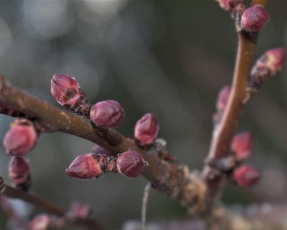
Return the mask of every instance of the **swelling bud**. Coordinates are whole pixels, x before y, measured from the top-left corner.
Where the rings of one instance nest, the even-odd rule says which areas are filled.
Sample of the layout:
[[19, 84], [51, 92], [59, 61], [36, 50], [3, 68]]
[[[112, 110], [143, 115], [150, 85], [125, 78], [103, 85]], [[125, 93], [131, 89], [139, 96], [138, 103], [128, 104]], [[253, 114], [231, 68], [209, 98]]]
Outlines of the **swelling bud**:
[[75, 159], [71, 164], [67, 170], [66, 168], [66, 173], [70, 176], [76, 178], [83, 179], [87, 179], [98, 178], [102, 173], [102, 171], [98, 162], [93, 158], [92, 154], [88, 153], [80, 155], [77, 157]]
[[282, 69], [286, 59], [286, 52], [284, 48], [275, 48], [268, 51], [261, 56], [256, 63], [252, 69], [251, 73], [250, 86], [253, 87], [258, 88], [268, 79], [273, 76], [279, 71]]
[[107, 101], [103, 101], [99, 102], [92, 106], [90, 113], [90, 118], [91, 122], [97, 126], [107, 128], [115, 128], [117, 127], [123, 122], [124, 118], [124, 111], [122, 107], [117, 101], [111, 100], [105, 100]]
[[134, 134], [135, 137], [141, 144], [146, 145], [152, 144], [155, 140], [158, 134], [159, 130], [159, 125], [154, 115], [150, 113], [149, 113], [145, 115], [136, 123]]
[[235, 169], [233, 176], [235, 181], [239, 186], [246, 187], [250, 187], [256, 184], [260, 178], [260, 174], [258, 170], [251, 166], [247, 165], [243, 165]]
[[5, 151], [8, 155], [18, 156], [22, 156], [25, 155], [33, 149], [37, 142], [38, 138], [38, 136], [35, 130], [33, 125], [30, 121], [22, 119], [18, 119], [13, 123], [12, 122], [11, 127], [5, 135], [3, 140], [3, 144]]
[[247, 31], [250, 32], [255, 32], [261, 30], [269, 20], [269, 16], [268, 13], [264, 7], [260, 5], [255, 5], [245, 10], [242, 15], [241, 20], [241, 25], [242, 29]]
[[117, 160], [117, 169], [119, 173], [127, 177], [128, 178], [132, 179], [140, 175], [142, 172], [147, 162], [145, 162], [142, 156], [138, 153], [136, 151], [130, 150], [119, 155], [118, 159]]
[[252, 134], [249, 132], [243, 132], [245, 133], [240, 133], [235, 135], [232, 140], [231, 147], [231, 148], [234, 153], [237, 160], [240, 161], [246, 160], [251, 154], [252, 150], [253, 150], [254, 142]]

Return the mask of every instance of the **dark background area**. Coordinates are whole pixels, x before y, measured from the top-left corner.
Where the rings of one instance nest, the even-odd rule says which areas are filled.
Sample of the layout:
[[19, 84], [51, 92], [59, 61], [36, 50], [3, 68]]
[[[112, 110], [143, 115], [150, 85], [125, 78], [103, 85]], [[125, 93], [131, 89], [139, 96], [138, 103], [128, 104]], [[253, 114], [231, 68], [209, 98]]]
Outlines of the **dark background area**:
[[[126, 113], [125, 123], [118, 129], [124, 136], [133, 136], [133, 129], [137, 120], [147, 112], [154, 113], [160, 124], [160, 137], [167, 140], [169, 152], [193, 169], [201, 170], [208, 151], [212, 128], [211, 120], [217, 94], [221, 87], [231, 82], [236, 50], [237, 40], [233, 22], [227, 13], [220, 9], [214, 0], [129, 0], [21, 1], [0, 1], [0, 72], [14, 85], [57, 106], [50, 93], [50, 79], [54, 73], [66, 73], [76, 78], [92, 103], [107, 99], [119, 100]], [[65, 169], [77, 155], [90, 152], [93, 144], [79, 138], [60, 133], [41, 135], [38, 145], [27, 157], [31, 162], [33, 192], [67, 208], [71, 202], [77, 200], [91, 205], [98, 219], [113, 229], [120, 229], [124, 222], [131, 219], [140, 219], [142, 194], [146, 181], [142, 176], [131, 181], [117, 174], [107, 174], [96, 180], [79, 180], [68, 177], [65, 173]], [[258, 168], [262, 174], [262, 181], [252, 189], [243, 189], [229, 184], [224, 193], [223, 199], [226, 204], [245, 204], [253, 202], [279, 202], [286, 201], [287, 178], [287, 134], [287, 84], [286, 69], [266, 83], [248, 105], [239, 126], [239, 131], [252, 131], [255, 137], [255, 149], [252, 157], [248, 162]], [[270, 21], [260, 35], [256, 58], [268, 49], [286, 45], [287, 0], [276, 0], [269, 3]], [[179, 204], [153, 191], [148, 204], [148, 220], [165, 220], [185, 218], [187, 213]], [[7, 168], [9, 158], [1, 147], [0, 152], [0, 173], [8, 183]], [[2, 115], [0, 119], [0, 138], [2, 139], [12, 119]], [[5, 215], [0, 211], [0, 229], [7, 229]]]

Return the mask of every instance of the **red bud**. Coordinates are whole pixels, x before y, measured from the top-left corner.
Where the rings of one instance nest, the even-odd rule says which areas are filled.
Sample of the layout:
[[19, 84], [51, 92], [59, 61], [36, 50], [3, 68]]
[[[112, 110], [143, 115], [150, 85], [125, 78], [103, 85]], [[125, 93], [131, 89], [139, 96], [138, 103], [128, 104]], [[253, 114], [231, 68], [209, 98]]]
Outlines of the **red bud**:
[[127, 177], [128, 178], [132, 179], [140, 175], [142, 172], [144, 168], [147, 164], [144, 160], [142, 156], [138, 153], [136, 151], [130, 150], [119, 155], [118, 159], [117, 160], [117, 168], [119, 173]]
[[30, 168], [29, 164], [24, 158], [15, 156], [13, 157], [12, 157], [9, 163], [8, 169], [9, 173], [9, 176], [16, 185], [26, 182], [30, 174]]
[[91, 213], [91, 209], [88, 205], [77, 202], [73, 202], [67, 215], [69, 219], [79, 218], [84, 219], [88, 218], [90, 213]]
[[[16, 124], [12, 127], [10, 129], [5, 135], [3, 141], [3, 145], [7, 154], [10, 155], [21, 156], [25, 155], [33, 149], [37, 142], [38, 138], [37, 134], [33, 126], [31, 122], [26, 124], [31, 124], [32, 125], [28, 125]], [[16, 122], [17, 124], [17, 119]]]
[[121, 124], [123, 122], [124, 118], [124, 111], [120, 104], [117, 102], [113, 100], [105, 100], [107, 101], [103, 101], [99, 102], [92, 106], [90, 113], [90, 118], [91, 120], [95, 125], [100, 127], [115, 128]]
[[66, 172], [69, 176], [81, 179], [88, 179], [95, 178], [99, 177], [102, 173], [102, 171], [98, 162], [93, 158], [92, 154], [88, 153], [88, 154], [79, 155], [79, 156], [75, 158], [75, 159], [71, 164], [67, 170], [66, 168]]
[[248, 187], [252, 186], [256, 184], [260, 178], [260, 174], [258, 170], [251, 166], [247, 165], [243, 165], [234, 170], [234, 179], [237, 183], [239, 185], [243, 187]]
[[251, 79], [250, 83], [251, 87], [258, 87], [262, 85], [265, 80], [266, 80], [277, 73], [277, 72], [281, 70], [285, 62], [286, 58], [286, 52], [284, 48], [275, 48], [268, 51], [261, 56], [252, 69], [251, 74]]
[[80, 87], [77, 81], [72, 77], [68, 75], [62, 74], [54, 74], [51, 81], [51, 92], [53, 96], [57, 101], [59, 104], [64, 105], [72, 106], [75, 105], [82, 95], [80, 91]]
[[231, 87], [228, 85], [226, 86], [224, 86], [220, 91], [217, 98], [217, 104], [216, 104], [218, 112], [222, 114], [224, 113], [222, 112], [224, 112], [227, 105], [228, 101], [231, 91]]
[[235, 154], [237, 160], [241, 161], [245, 160], [250, 156], [253, 149], [254, 143], [253, 137], [251, 133], [249, 132], [243, 132], [245, 133], [240, 133], [235, 135], [233, 138], [231, 145], [231, 148], [232, 150]]
[[247, 30], [245, 31], [253, 32], [261, 30], [269, 20], [269, 16], [268, 13], [264, 7], [260, 5], [255, 5], [245, 10], [242, 15], [241, 21], [241, 25], [242, 29]]
[[134, 134], [135, 138], [142, 144], [147, 145], [153, 143], [157, 136], [159, 131], [159, 125], [156, 119], [153, 114], [149, 113], [145, 115], [136, 123]]

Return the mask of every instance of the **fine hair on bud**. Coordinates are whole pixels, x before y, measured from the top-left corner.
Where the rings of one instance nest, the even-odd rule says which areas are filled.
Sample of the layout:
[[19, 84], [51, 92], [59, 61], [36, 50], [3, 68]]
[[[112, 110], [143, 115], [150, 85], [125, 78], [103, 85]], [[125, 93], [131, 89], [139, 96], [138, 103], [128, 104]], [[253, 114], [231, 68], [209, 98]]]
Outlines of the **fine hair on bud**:
[[145, 162], [142, 156], [137, 152], [133, 150], [131, 150], [120, 154], [118, 157], [117, 162], [117, 168], [119, 173], [127, 177], [128, 178], [132, 179], [140, 175], [147, 164], [147, 162]]
[[260, 174], [258, 170], [253, 167], [249, 165], [243, 165], [241, 166], [240, 166], [234, 170], [233, 175], [234, 180], [239, 186], [244, 187], [250, 187], [254, 185], [258, 182], [260, 178]]
[[19, 156], [23, 156], [30, 152], [35, 146], [38, 140], [38, 136], [36, 131], [32, 123], [27, 120], [22, 119], [18, 119], [13, 123], [11, 124], [11, 128], [9, 129], [5, 135], [3, 140], [3, 144], [5, 151], [8, 155]]
[[268, 13], [264, 7], [260, 5], [256, 5], [246, 9], [243, 13], [241, 19], [241, 28], [249, 32], [255, 32], [261, 30], [269, 20], [269, 16]]
[[242, 133], [236, 134], [233, 138], [231, 144], [231, 149], [235, 155], [235, 156], [238, 161], [242, 161], [247, 159], [251, 154], [253, 150], [254, 144], [254, 140], [251, 132], [242, 132]]
[[145, 115], [136, 123], [134, 134], [135, 138], [142, 144], [144, 145], [148, 145], [153, 143], [157, 137], [159, 130], [159, 125], [154, 115], [150, 113], [149, 113]]
[[90, 119], [94, 125], [101, 127], [108, 128], [115, 128], [117, 127], [123, 122], [124, 118], [124, 110], [120, 104], [116, 101], [112, 100], [106, 100], [97, 103], [92, 106], [90, 113]]

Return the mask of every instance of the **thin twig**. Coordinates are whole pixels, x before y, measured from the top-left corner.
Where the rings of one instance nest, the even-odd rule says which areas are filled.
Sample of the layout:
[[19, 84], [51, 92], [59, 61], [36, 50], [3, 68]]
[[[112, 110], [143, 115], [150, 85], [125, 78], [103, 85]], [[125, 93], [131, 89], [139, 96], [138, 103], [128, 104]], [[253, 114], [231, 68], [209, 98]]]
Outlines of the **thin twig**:
[[[66, 213], [65, 210], [55, 204], [52, 203], [42, 198], [20, 190], [12, 187], [5, 184], [3, 179], [1, 175], [0, 176], [0, 193], [5, 196], [7, 196], [11, 198], [17, 198], [32, 204], [52, 214], [59, 216], [65, 216]], [[94, 220], [86, 219], [81, 219], [77, 218], [72, 220], [72, 223], [76, 224], [82, 227], [93, 230], [95, 229], [100, 230], [107, 230], [107, 228], [97, 221], [93, 219]]]
[[151, 189], [151, 184], [149, 183], [145, 186], [144, 193], [142, 203], [142, 213], [141, 211], [142, 217], [142, 230], [146, 230], [146, 222], [147, 206], [148, 200]]

